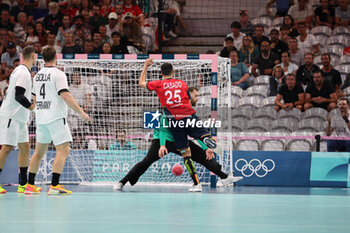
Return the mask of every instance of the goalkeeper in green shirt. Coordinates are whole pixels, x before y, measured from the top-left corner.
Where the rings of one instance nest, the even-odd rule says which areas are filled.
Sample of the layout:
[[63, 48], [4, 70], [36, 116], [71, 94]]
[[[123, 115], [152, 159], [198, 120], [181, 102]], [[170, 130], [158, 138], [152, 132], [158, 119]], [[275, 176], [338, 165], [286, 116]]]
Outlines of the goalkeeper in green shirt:
[[[155, 129], [154, 132], [152, 143], [146, 156], [143, 160], [134, 165], [127, 175], [122, 179], [114, 186], [114, 190], [121, 190], [128, 181], [132, 186], [136, 184], [140, 176], [155, 162], [164, 156], [169, 152], [172, 152], [181, 156], [181, 153], [177, 149], [175, 145], [174, 140], [171, 133], [169, 129], [165, 128], [161, 125], [160, 129]], [[202, 146], [199, 146], [192, 141], [189, 141], [189, 145], [191, 152], [192, 156], [192, 160], [203, 165], [203, 166], [220, 177], [222, 185], [226, 186], [239, 180], [243, 177], [238, 177], [230, 176], [225, 173], [221, 171], [221, 165], [216, 162], [214, 158], [214, 154], [212, 149], [208, 148], [202, 141], [198, 140], [198, 143]], [[194, 107], [197, 101], [198, 95], [198, 89], [194, 88], [189, 88], [189, 92], [191, 96], [191, 103]]]

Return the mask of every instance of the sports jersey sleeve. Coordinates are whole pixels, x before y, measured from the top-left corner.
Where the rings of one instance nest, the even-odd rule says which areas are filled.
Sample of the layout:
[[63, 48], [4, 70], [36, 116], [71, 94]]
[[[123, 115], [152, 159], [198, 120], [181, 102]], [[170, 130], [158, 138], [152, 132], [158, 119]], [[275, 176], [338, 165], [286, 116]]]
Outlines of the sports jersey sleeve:
[[56, 81], [56, 87], [58, 95], [60, 95], [60, 93], [67, 91], [69, 91], [68, 87], [67, 76], [63, 73], [61, 73], [57, 76]]
[[26, 73], [22, 72], [21, 73], [18, 77], [16, 81], [16, 82], [15, 86], [17, 87], [21, 87], [25, 89], [28, 87], [28, 83], [32, 81], [26, 77]]
[[146, 84], [149, 91], [153, 91], [157, 90], [160, 86], [161, 85], [161, 81], [160, 80], [157, 80], [153, 81], [147, 82], [147, 84]]

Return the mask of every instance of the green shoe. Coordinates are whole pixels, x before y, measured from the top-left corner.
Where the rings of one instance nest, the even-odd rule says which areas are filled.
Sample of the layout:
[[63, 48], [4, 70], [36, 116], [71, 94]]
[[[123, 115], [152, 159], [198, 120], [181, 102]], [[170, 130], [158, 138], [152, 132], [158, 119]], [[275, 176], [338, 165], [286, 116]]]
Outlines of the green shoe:
[[5, 189], [4, 190], [0, 184], [0, 194], [5, 194], [7, 191]]
[[18, 191], [16, 192], [20, 193], [24, 193], [24, 192], [26, 188], [27, 184], [23, 185], [18, 185]]

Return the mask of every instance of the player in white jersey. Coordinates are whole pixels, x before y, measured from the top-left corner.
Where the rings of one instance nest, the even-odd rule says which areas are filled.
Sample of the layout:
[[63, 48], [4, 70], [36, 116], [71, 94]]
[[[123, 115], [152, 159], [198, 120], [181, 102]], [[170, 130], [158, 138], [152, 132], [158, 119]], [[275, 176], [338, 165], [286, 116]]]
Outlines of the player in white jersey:
[[56, 154], [52, 168], [52, 181], [48, 193], [49, 195], [58, 194], [70, 194], [72, 192], [63, 188], [59, 183], [59, 177], [63, 170], [66, 159], [69, 154], [72, 137], [67, 122], [67, 118], [68, 106], [80, 115], [84, 119], [91, 122], [91, 118], [86, 114], [71, 95], [68, 90], [67, 75], [56, 67], [57, 61], [56, 52], [55, 48], [50, 46], [42, 50], [42, 54], [45, 65], [35, 76], [33, 80], [33, 94], [36, 100], [36, 106], [35, 110], [36, 116], [36, 130], [37, 140], [35, 150], [30, 162], [28, 184], [25, 191], [25, 194], [39, 193], [34, 187], [35, 176], [39, 168], [41, 160], [48, 148], [52, 140], [56, 149]]
[[[0, 136], [0, 145], [2, 145], [0, 152], [0, 175], [1, 173], [7, 158], [14, 146], [18, 146], [19, 149], [18, 162], [20, 170], [20, 183], [18, 189], [18, 193], [23, 193], [26, 187], [27, 179], [27, 173], [30, 147], [29, 140], [28, 128], [27, 124], [29, 120], [30, 111], [34, 109], [35, 104], [30, 102], [31, 98], [31, 94], [32, 84], [30, 71], [36, 59], [36, 56], [33, 47], [27, 47], [22, 50], [23, 63], [14, 70], [11, 75], [8, 89], [4, 100], [0, 109], [0, 127], [1, 131]], [[6, 193], [6, 190], [0, 186], [0, 193]]]

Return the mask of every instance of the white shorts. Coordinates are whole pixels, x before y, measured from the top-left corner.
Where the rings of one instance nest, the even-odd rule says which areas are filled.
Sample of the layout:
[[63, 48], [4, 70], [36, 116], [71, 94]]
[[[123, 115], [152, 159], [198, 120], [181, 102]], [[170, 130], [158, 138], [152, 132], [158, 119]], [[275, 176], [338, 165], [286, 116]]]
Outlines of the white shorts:
[[48, 124], [37, 124], [36, 135], [37, 142], [41, 143], [42, 144], [48, 144], [52, 141], [55, 146], [58, 145], [68, 142], [72, 142], [72, 136], [68, 125], [66, 119], [62, 118], [54, 121]]
[[6, 145], [17, 146], [18, 143], [22, 143], [29, 142], [29, 140], [28, 125], [25, 123], [19, 122], [15, 120], [0, 116], [0, 127], [1, 131], [0, 136], [0, 145]]

